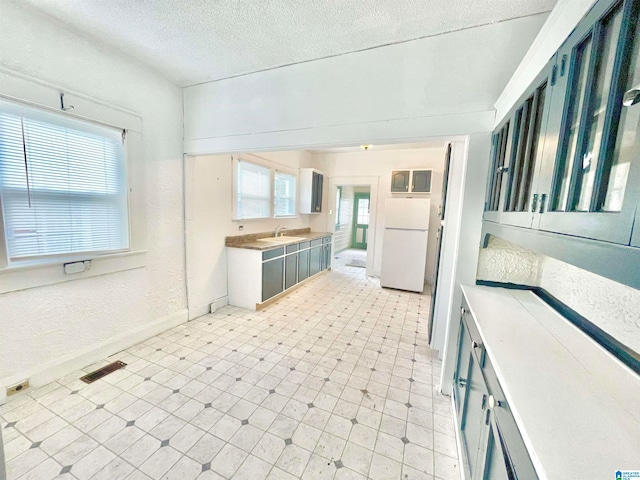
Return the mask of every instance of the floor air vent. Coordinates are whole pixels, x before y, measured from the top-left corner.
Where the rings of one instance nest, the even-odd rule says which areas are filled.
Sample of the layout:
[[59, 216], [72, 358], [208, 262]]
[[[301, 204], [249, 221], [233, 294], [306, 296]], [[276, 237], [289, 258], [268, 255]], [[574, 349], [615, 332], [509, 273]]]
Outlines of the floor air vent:
[[88, 384], [92, 383], [101, 378], [115, 371], [125, 367], [127, 364], [120, 361], [116, 361], [84, 376], [79, 379]]

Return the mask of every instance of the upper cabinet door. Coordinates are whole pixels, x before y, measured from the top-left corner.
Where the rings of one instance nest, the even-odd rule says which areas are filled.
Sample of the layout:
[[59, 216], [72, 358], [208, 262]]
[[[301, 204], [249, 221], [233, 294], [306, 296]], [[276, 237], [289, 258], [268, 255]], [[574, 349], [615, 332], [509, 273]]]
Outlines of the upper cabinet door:
[[412, 170], [411, 192], [418, 193], [431, 193], [432, 170]]
[[556, 65], [554, 56], [519, 102], [504, 124], [494, 135], [493, 162], [490, 173], [490, 187], [484, 219], [514, 226], [531, 227], [538, 198], [536, 193], [542, 160], [546, 150], [554, 148], [553, 144], [554, 138], [546, 137], [546, 131], [553, 89], [552, 82]]
[[566, 75], [566, 92], [560, 103], [560, 94], [554, 98], [554, 115], [561, 113], [560, 117], [550, 118], [547, 135], [559, 138], [549, 182], [539, 185], [539, 193], [547, 196], [547, 205], [542, 205], [542, 213], [538, 217], [538, 229], [629, 245], [640, 188], [638, 153], [640, 149], [640, 105], [622, 106], [625, 93], [633, 90], [640, 82], [638, 15], [638, 0], [604, 1], [600, 0], [578, 26], [558, 53], [561, 77]]
[[401, 170], [399, 171], [392, 171], [391, 192], [401, 193], [405, 193], [409, 191], [410, 170]]

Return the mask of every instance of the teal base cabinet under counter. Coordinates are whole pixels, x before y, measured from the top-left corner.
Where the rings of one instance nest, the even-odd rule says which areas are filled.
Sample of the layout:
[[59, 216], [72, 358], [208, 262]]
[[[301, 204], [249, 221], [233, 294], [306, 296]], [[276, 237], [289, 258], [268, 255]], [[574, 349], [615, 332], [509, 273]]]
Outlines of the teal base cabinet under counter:
[[230, 305], [255, 310], [259, 309], [267, 302], [296, 287], [301, 283], [330, 268], [331, 262], [332, 236], [328, 234], [309, 234], [310, 240], [285, 242], [287, 237], [283, 237], [284, 245], [259, 246], [256, 241], [234, 247], [227, 246], [228, 288], [228, 300]]
[[482, 286], [462, 286], [463, 290], [452, 403], [463, 476], [468, 480], [614, 479], [616, 470], [637, 470], [640, 447], [640, 376], [554, 310], [533, 291]]

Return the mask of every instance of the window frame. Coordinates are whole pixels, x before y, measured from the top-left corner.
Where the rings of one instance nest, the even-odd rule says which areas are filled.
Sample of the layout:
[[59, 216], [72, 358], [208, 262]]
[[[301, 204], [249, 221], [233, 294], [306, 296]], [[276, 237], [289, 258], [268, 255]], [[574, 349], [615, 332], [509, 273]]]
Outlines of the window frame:
[[337, 186], [336, 189], [336, 205], [335, 210], [336, 214], [335, 223], [335, 229], [336, 231], [340, 230], [340, 213], [341, 209], [342, 191], [342, 186]]
[[[125, 154], [125, 166], [128, 201], [129, 250], [114, 253], [90, 252], [63, 254], [45, 258], [8, 262], [4, 228], [4, 221], [0, 216], [0, 293], [5, 293], [129, 270], [145, 267], [147, 263], [144, 182], [145, 174], [142, 141], [142, 118], [137, 113], [97, 101], [88, 96], [71, 92], [65, 93], [65, 102], [75, 108], [64, 111], [60, 108], [60, 89], [25, 78], [18, 78], [6, 72], [0, 72], [0, 80], [6, 81], [0, 99], [43, 110], [68, 116], [79, 120], [126, 131]], [[65, 274], [64, 264], [79, 261], [91, 261], [90, 269], [81, 273]]]
[[[249, 158], [246, 155], [238, 156], [233, 155], [232, 158], [232, 183], [233, 181], [232, 192], [233, 197], [232, 202], [232, 221], [240, 221], [263, 220], [273, 218], [273, 202], [274, 198], [273, 191], [273, 180], [274, 182], [273, 168], [265, 162], [255, 158], [253, 156]], [[268, 183], [269, 187], [268, 213], [266, 216], [256, 217], [241, 217], [239, 214], [238, 201], [238, 171], [239, 165], [243, 162], [252, 164], [269, 170], [269, 179]]]
[[[247, 222], [283, 219], [290, 219], [299, 218], [300, 182], [299, 169], [291, 168], [276, 163], [251, 154], [231, 155], [232, 171], [232, 222]], [[238, 164], [241, 162], [247, 162], [270, 170], [269, 191], [269, 215], [262, 217], [249, 217], [243, 218], [238, 216], [238, 206], [237, 202], [238, 194], [237, 190], [238, 184]], [[280, 216], [275, 216], [275, 173], [277, 172], [293, 176], [295, 179], [295, 213], [292, 215]]]
[[[292, 170], [288, 170], [279, 168], [272, 168], [272, 179], [273, 177], [272, 186], [272, 208], [273, 218], [279, 219], [284, 218], [296, 218], [298, 213], [298, 201], [299, 179], [299, 175]], [[293, 210], [293, 212], [285, 215], [277, 215], [276, 212], [276, 186], [275, 188], [276, 176], [279, 174], [293, 177], [294, 181]]]
[[[24, 212], [17, 218], [12, 215], [4, 216], [9, 212], [4, 207], [14, 204], [16, 192], [20, 192], [33, 200], [35, 209], [53, 207], [51, 214], [55, 215], [68, 210], [72, 204], [91, 208], [96, 205], [114, 205], [117, 211], [116, 222], [123, 230], [119, 240], [121, 244], [113, 248], [94, 248], [84, 250], [52, 251], [45, 247], [43, 251], [27, 247], [25, 254], [12, 256], [9, 251], [10, 240], [3, 229], [4, 264], [11, 267], [57, 260], [61, 258], [109, 255], [129, 252], [131, 245], [127, 170], [126, 131], [118, 128], [99, 125], [94, 122], [72, 118], [40, 108], [36, 108], [20, 103], [2, 99], [2, 112], [6, 106], [9, 117], [17, 118], [19, 114], [25, 130], [22, 139], [25, 157], [9, 157], [7, 161], [10, 169], [12, 164], [17, 170], [9, 173], [4, 186], [0, 185], [0, 221], [4, 230], [7, 222], [18, 221], [19, 225], [35, 222], [39, 223], [43, 218], [18, 220]], [[80, 187], [83, 183], [76, 178], [72, 189], [75, 174], [66, 171], [64, 166], [48, 159], [83, 158], [77, 153], [89, 150], [97, 138], [100, 145], [106, 140], [110, 145], [117, 143], [117, 154], [105, 157], [98, 152], [90, 157], [92, 161], [84, 164], [88, 170], [97, 166], [98, 175], [107, 167], [103, 159], [115, 160], [116, 178], [107, 183], [118, 190], [105, 196], [106, 192], [100, 189], [92, 191]], [[63, 228], [65, 241], [86, 243], [87, 239], [75, 229], [72, 221]], [[98, 228], [104, 230], [105, 225], [95, 224], [100, 220], [92, 214], [88, 217], [80, 217], [81, 222], [89, 221], [90, 229]], [[47, 233], [50, 229], [45, 226], [42, 232], [36, 234], [36, 244], [47, 243]], [[71, 149], [63, 142], [67, 137], [80, 139], [80, 143], [71, 144], [76, 149]], [[30, 181], [20, 186], [11, 185], [12, 181], [23, 179], [28, 171]], [[70, 188], [62, 189], [54, 182], [57, 177]], [[45, 195], [49, 200], [47, 207], [36, 200]], [[35, 184], [30, 184], [33, 179], [30, 173], [34, 169], [36, 177], [41, 179]], [[27, 130], [32, 121], [35, 129], [35, 137]], [[38, 170], [45, 164], [53, 165], [43, 172]], [[22, 250], [21, 243], [17, 238], [15, 247]], [[51, 182], [44, 177], [45, 173], [52, 175]], [[111, 238], [108, 234], [98, 238]], [[99, 182], [96, 186], [107, 185]], [[39, 130], [42, 134], [37, 140]], [[60, 139], [61, 128], [63, 133]], [[20, 199], [19, 204], [24, 205]]]

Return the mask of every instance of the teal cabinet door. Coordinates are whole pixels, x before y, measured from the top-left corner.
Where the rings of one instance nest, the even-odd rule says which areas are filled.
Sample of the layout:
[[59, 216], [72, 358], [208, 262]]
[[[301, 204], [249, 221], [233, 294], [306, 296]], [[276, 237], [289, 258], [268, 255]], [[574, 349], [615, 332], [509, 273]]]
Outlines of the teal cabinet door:
[[297, 284], [298, 264], [298, 258], [299, 252], [294, 254], [290, 254], [285, 257], [285, 289], [288, 289], [292, 287]]
[[274, 259], [263, 262], [262, 267], [262, 300], [263, 302], [277, 295], [283, 291], [284, 263], [284, 257]]
[[309, 251], [310, 262], [309, 265], [309, 276], [313, 276], [321, 271], [322, 257], [322, 246], [320, 245], [316, 247], [312, 247]]
[[640, 193], [640, 164], [637, 153], [640, 146], [640, 139], [637, 133], [640, 122], [640, 103], [634, 105], [632, 97], [640, 82], [640, 25], [638, 21], [637, 2], [630, 0], [600, 0], [571, 35], [557, 55], [566, 66], [567, 82], [566, 94], [562, 107], [555, 108], [563, 120], [557, 131], [558, 145], [546, 209], [539, 216], [538, 228], [542, 230], [615, 243], [629, 245]]
[[306, 249], [307, 250], [301, 250], [298, 254], [298, 266], [297, 264], [298, 272], [298, 282], [301, 282], [309, 277], [309, 254], [310, 250]]

